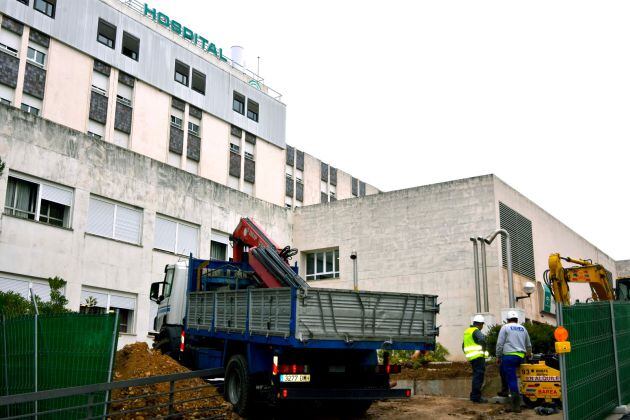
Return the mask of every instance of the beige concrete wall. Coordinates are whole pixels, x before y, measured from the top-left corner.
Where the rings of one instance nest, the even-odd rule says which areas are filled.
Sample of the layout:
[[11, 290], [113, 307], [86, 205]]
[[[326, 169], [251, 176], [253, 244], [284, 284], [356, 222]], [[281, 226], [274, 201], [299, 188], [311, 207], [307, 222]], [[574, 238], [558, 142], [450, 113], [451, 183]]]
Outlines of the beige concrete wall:
[[51, 38], [47, 61], [47, 69], [43, 117], [58, 123], [80, 131], [85, 132], [88, 118], [92, 68], [93, 62], [91, 58]]
[[255, 168], [256, 173], [255, 186], [255, 193], [256, 197], [280, 206], [284, 206], [285, 188], [284, 180], [285, 178], [285, 150], [265, 141], [258, 140], [255, 146]]
[[[499, 227], [499, 201], [531, 220], [533, 235], [535, 271], [536, 281], [542, 281], [544, 271], [548, 269], [548, 258], [550, 254], [558, 252], [563, 256], [568, 256], [576, 258], [592, 259], [596, 263], [600, 263], [616, 277], [616, 267], [615, 262], [611, 257], [540, 207], [535, 203], [515, 190], [495, 176], [496, 212], [497, 228]], [[589, 285], [581, 284], [573, 284], [570, 286], [572, 300], [578, 299], [582, 301], [591, 296]], [[507, 273], [502, 269], [501, 305], [506, 308], [508, 303], [507, 292]], [[520, 295], [522, 291], [522, 284], [515, 284], [515, 294]], [[496, 240], [492, 247], [500, 250], [500, 240]], [[527, 313], [531, 317], [535, 319], [540, 318], [538, 313]], [[501, 264], [501, 260], [497, 260], [495, 264]], [[496, 258], [501, 258], [499, 252]], [[519, 307], [523, 304], [521, 300]]]
[[353, 198], [352, 191], [352, 186], [351, 184], [352, 180], [352, 176], [344, 171], [338, 170], [337, 173], [337, 184], [336, 188], [337, 192], [337, 199], [340, 200], [351, 198]]
[[229, 155], [229, 147], [230, 125], [223, 121], [207, 113], [203, 113], [202, 118], [202, 129], [201, 152], [199, 167], [199, 175], [224, 185], [227, 183]]
[[630, 277], [630, 260], [622, 260], [616, 262], [616, 266], [617, 276], [620, 278], [626, 278]]
[[[137, 79], [134, 88], [133, 114], [132, 125], [132, 135], [130, 139], [130, 149], [136, 152], [162, 162], [166, 161], [168, 150], [168, 145], [170, 118], [170, 96], [147, 84]], [[112, 113], [111, 108], [108, 113]]]
[[303, 205], [311, 205], [320, 203], [320, 195], [321, 161], [308, 154], [305, 153], [304, 162], [304, 169], [303, 173], [304, 179], [304, 196]]
[[[71, 310], [78, 310], [82, 284], [137, 294], [135, 333], [121, 336], [119, 345], [147, 339], [150, 303], [148, 297], [150, 283], [162, 279], [164, 264], [178, 261], [181, 257], [153, 249], [156, 212], [200, 226], [199, 241], [199, 256], [206, 259], [210, 254], [210, 237], [212, 228], [231, 233], [241, 217], [252, 217], [280, 244], [291, 244], [290, 212], [282, 207], [271, 204], [106, 142], [92, 139], [83, 134], [6, 106], [0, 106], [0, 153], [7, 166], [0, 180], [0, 208], [3, 208], [9, 171], [16, 171], [74, 188], [71, 230], [0, 214], [0, 272], [45, 279], [54, 276], [61, 276], [68, 282], [66, 292]], [[90, 192], [143, 209], [142, 242], [140, 246], [86, 234]]]
[[[437, 323], [441, 325], [439, 341], [448, 348], [454, 359], [461, 359], [461, 335], [469, 323], [475, 308], [472, 246], [468, 238], [493, 229], [495, 222], [492, 177], [486, 176], [392, 192], [300, 208], [294, 212], [293, 243], [301, 252], [299, 261], [301, 274], [305, 275], [305, 251], [339, 247], [340, 255], [340, 279], [309, 282], [313, 287], [352, 288], [352, 263], [349, 257], [353, 249], [358, 252], [359, 289], [367, 290], [436, 294], [442, 304]], [[489, 284], [496, 290], [498, 282], [496, 250], [491, 250], [488, 255], [489, 266]]]

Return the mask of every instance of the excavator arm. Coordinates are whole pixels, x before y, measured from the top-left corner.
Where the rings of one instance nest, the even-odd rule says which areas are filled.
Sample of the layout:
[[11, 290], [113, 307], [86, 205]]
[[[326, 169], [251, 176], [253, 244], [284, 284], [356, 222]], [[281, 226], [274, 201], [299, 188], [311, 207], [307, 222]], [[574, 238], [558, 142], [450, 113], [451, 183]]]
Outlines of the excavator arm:
[[[615, 296], [611, 283], [610, 276], [604, 267], [599, 264], [594, 264], [589, 260], [574, 259], [569, 257], [563, 257], [556, 253], [549, 256], [549, 270], [546, 274], [546, 281], [551, 290], [555, 300], [565, 305], [570, 305], [570, 296], [569, 283], [588, 283], [591, 289], [593, 301], [599, 301], [614, 300]], [[567, 268], [562, 267], [562, 260], [578, 265]]]

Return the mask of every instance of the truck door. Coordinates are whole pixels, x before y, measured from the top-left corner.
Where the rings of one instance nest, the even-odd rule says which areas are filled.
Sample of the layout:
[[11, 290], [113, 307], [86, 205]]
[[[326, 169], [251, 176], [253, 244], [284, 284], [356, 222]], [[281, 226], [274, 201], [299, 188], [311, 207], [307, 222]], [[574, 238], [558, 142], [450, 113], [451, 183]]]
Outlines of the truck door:
[[157, 293], [158, 301], [158, 308], [155, 323], [155, 330], [160, 331], [161, 327], [166, 323], [168, 323], [167, 317], [170, 310], [170, 299], [174, 274], [175, 269], [173, 265], [167, 265], [165, 268], [165, 272], [164, 279], [160, 287], [157, 287], [158, 293], [153, 292], [156, 284], [152, 285], [152, 298], [154, 298]]

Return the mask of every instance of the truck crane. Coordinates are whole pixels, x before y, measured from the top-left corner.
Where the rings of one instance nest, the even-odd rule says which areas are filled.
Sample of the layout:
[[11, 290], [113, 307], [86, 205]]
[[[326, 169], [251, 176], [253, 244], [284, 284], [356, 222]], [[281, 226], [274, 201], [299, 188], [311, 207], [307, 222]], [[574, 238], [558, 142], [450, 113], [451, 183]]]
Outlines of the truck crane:
[[[278, 246], [252, 219], [242, 218], [230, 238], [234, 248], [231, 261], [209, 260], [194, 258], [165, 266], [164, 280], [151, 285], [150, 298], [159, 305], [153, 328], [158, 332], [153, 345], [193, 369], [220, 368], [224, 373], [224, 395], [240, 416], [247, 416], [255, 403], [282, 404], [286, 401], [302, 401], [315, 400], [334, 405], [350, 416], [366, 411], [374, 400], [410, 397], [411, 390], [390, 388], [389, 375], [400, 371], [400, 366], [390, 364], [387, 352], [391, 350], [433, 350], [439, 330], [435, 323], [439, 307], [436, 295], [345, 290], [310, 287], [298, 274], [297, 264], [290, 266], [289, 261], [298, 250]], [[385, 350], [381, 361], [377, 356], [377, 350]], [[296, 412], [294, 418], [305, 414]]]

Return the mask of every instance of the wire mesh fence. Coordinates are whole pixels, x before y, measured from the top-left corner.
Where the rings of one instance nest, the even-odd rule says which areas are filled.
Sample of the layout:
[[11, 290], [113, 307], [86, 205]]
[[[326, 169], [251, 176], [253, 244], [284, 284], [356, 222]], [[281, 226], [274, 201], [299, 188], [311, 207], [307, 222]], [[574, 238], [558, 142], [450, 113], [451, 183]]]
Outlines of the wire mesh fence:
[[561, 308], [563, 324], [569, 331], [572, 350], [566, 354], [566, 373], [566, 394], [569, 419], [603, 419], [618, 406], [630, 402], [630, 303], [620, 302], [595, 302]]
[[[117, 338], [117, 314], [108, 314], [102, 315], [69, 313], [56, 315], [38, 315], [7, 318], [3, 316], [0, 322], [0, 392], [4, 395], [12, 395], [110, 381]], [[87, 402], [87, 396], [74, 396], [43, 401], [33, 401], [1, 407], [0, 416], [12, 416], [26, 414], [32, 414]], [[91, 397], [104, 402], [108, 396], [103, 393]], [[62, 418], [78, 418], [85, 414], [77, 412], [75, 416], [65, 416]]]

